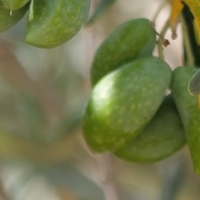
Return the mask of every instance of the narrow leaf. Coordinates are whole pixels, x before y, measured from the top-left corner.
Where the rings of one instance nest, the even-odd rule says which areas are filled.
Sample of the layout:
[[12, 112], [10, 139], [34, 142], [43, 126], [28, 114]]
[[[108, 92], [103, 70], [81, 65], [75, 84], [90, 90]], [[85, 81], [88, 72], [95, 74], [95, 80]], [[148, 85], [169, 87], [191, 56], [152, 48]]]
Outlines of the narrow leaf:
[[93, 14], [90, 18], [87, 23], [87, 25], [89, 25], [93, 23], [103, 14], [110, 8], [110, 6], [116, 2], [116, 0], [101, 0]]

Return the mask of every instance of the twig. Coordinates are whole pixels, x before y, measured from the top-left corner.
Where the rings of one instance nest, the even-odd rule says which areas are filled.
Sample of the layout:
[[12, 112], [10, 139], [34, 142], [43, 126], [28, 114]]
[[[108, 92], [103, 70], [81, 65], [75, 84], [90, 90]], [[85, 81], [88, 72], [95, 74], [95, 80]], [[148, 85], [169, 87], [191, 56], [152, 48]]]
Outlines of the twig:
[[100, 157], [99, 162], [99, 175], [100, 175], [99, 179], [102, 184], [104, 188], [106, 199], [107, 200], [119, 200], [116, 187], [115, 182], [113, 179], [112, 166], [112, 160], [110, 155], [108, 154], [104, 154]]
[[183, 36], [183, 41], [185, 49], [185, 51], [187, 59], [187, 63], [184, 63], [184, 65], [187, 65], [194, 66], [195, 60], [193, 54], [191, 43], [190, 38], [187, 27], [186, 23], [182, 15], [181, 17], [182, 30]]
[[165, 1], [161, 3], [161, 4], [155, 12], [153, 16], [151, 21], [152, 21], [154, 24], [156, 20], [162, 9], [167, 5], [168, 1], [169, 0], [165, 0]]
[[157, 34], [159, 37], [157, 45], [158, 50], [158, 54], [160, 58], [164, 60], [163, 50], [163, 46], [165, 47], [171, 44], [169, 42], [168, 40], [164, 38], [164, 36], [169, 27], [169, 25], [168, 20], [163, 27], [160, 33], [157, 33]]

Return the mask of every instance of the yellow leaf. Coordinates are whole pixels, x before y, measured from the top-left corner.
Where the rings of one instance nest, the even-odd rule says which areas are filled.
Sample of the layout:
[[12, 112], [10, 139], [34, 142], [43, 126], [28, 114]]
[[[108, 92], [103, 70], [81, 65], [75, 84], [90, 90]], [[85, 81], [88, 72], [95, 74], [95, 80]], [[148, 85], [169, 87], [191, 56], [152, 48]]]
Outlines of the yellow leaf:
[[172, 30], [174, 38], [176, 35], [176, 30], [177, 20], [184, 6], [183, 2], [188, 6], [194, 18], [194, 22], [193, 23], [195, 35], [196, 41], [199, 46], [200, 44], [200, 1], [198, 0], [172, 0], [171, 7], [171, 13], [169, 21], [170, 26]]
[[185, 5], [183, 5], [181, 0], [172, 0], [171, 7], [171, 13], [169, 21], [170, 27], [173, 29], [177, 22], [177, 20], [184, 6]]
[[171, 7], [171, 13], [169, 21], [169, 24], [171, 28], [172, 32], [172, 39], [175, 39], [177, 37], [176, 30], [177, 26], [178, 18], [184, 6], [185, 5], [183, 5], [181, 0], [172, 0]]

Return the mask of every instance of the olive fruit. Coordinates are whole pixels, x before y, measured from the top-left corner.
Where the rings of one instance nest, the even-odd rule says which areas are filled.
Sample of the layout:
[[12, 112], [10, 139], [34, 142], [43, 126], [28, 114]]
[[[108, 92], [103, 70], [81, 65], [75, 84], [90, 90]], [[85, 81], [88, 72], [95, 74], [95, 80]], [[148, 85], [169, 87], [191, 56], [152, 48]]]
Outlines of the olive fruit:
[[27, 4], [30, 0], [2, 0], [7, 9], [11, 10], [11, 11], [20, 9], [21, 8]]
[[151, 119], [156, 112], [162, 102], [166, 91], [170, 83], [171, 77], [171, 70], [167, 64], [161, 59], [151, 56], [131, 62], [107, 75], [99, 81], [93, 89], [83, 117], [83, 132], [85, 140], [92, 151], [99, 152], [114, 151], [123, 146], [128, 141], [138, 135]]
[[29, 11], [27, 28], [24, 40], [27, 43], [34, 46], [42, 48], [52, 48], [62, 44], [66, 42], [74, 36], [80, 29], [86, 21], [88, 16], [90, 0], [75, 0], [71, 1], [67, 0], [31, 0], [30, 5]]
[[173, 71], [172, 75], [173, 75], [171, 88], [172, 94], [183, 123], [186, 134], [187, 143], [190, 151], [194, 167], [194, 170], [196, 174], [200, 174], [200, 110], [198, 107], [198, 100], [197, 96], [193, 96], [189, 94], [188, 89], [188, 83], [191, 78], [198, 70], [197, 68], [191, 67], [178, 67]]
[[131, 162], [146, 163], [154, 162], [165, 158], [171, 155], [180, 149], [184, 146], [186, 142], [184, 130], [179, 114], [177, 110], [174, 102], [171, 95], [167, 95], [162, 104], [156, 114], [142, 132], [134, 139], [130, 141], [122, 147], [115, 152], [115, 155], [119, 158], [125, 161]]
[[115, 29], [104, 41], [98, 48], [93, 61], [91, 69], [91, 80], [93, 86], [105, 75], [109, 72], [135, 59], [147, 56], [151, 56], [155, 46], [156, 40], [156, 33], [151, 22], [147, 19], [143, 18], [134, 19], [124, 23]]
[[11, 11], [2, 6], [0, 6], [0, 32], [6, 31], [7, 30], [13, 26], [21, 20], [28, 10], [28, 5], [25, 6], [20, 9], [15, 11]]

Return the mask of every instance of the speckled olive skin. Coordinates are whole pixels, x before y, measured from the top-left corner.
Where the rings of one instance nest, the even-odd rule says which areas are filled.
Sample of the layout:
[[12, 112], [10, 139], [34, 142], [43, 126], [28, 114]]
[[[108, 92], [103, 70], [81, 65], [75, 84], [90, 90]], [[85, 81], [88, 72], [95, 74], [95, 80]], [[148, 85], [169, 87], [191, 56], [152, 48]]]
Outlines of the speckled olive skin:
[[86, 0], [32, 0], [30, 4], [28, 20], [27, 28], [24, 40], [27, 43], [37, 47], [44, 48], [52, 48], [62, 44], [66, 42], [74, 36], [80, 29], [86, 21], [88, 16], [90, 0]]
[[184, 130], [182, 123], [174, 102], [171, 95], [168, 95], [164, 100], [161, 106], [155, 115], [149, 123], [141, 133], [134, 139], [130, 141], [124, 146], [116, 151], [115, 155], [119, 158], [125, 161], [132, 162], [145, 163], [149, 163], [161, 160], [171, 155], [180, 149], [185, 145], [186, 141]]
[[8, 9], [14, 11], [12, 10], [17, 10], [21, 8], [27, 4], [30, 0], [2, 0], [6, 7]]
[[105, 75], [109, 72], [129, 62], [142, 57], [151, 56], [155, 46], [156, 40], [156, 34], [153, 25], [148, 19], [140, 18], [138, 19], [134, 19], [124, 23], [115, 29], [103, 42], [99, 47], [94, 58], [91, 69], [91, 80], [93, 86]]
[[200, 70], [198, 70], [192, 77], [189, 81], [188, 86], [188, 92], [192, 95], [196, 95], [200, 94]]
[[13, 26], [21, 20], [26, 13], [28, 9], [28, 5], [18, 10], [10, 12], [11, 11], [7, 9], [1, 5], [0, 8], [0, 32], [3, 32], [7, 30]]
[[171, 76], [171, 70], [165, 62], [155, 57], [149, 57], [140, 59], [128, 64], [123, 67], [118, 69], [104, 77], [93, 89], [87, 106], [83, 118], [83, 123], [84, 137], [90, 148], [93, 152], [99, 152], [114, 151], [123, 146], [128, 141], [138, 135], [147, 124], [156, 112], [160, 105], [164, 97], [166, 90], [170, 84]]
[[171, 89], [175, 103], [179, 112], [185, 129], [187, 142], [191, 155], [194, 167], [194, 170], [196, 174], [200, 174], [200, 110], [198, 107], [198, 97], [196, 96], [191, 96], [188, 91], [188, 83], [191, 78], [198, 70], [197, 68], [191, 67], [177, 67], [173, 72], [172, 84]]

